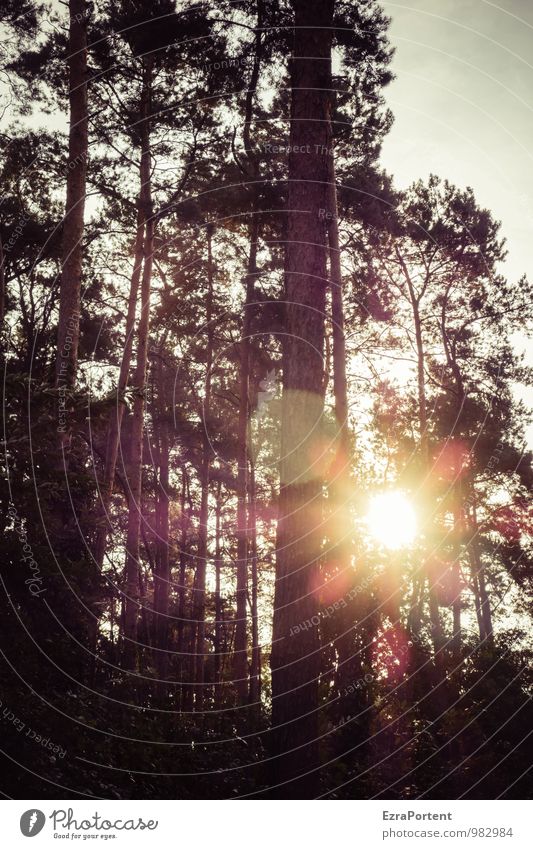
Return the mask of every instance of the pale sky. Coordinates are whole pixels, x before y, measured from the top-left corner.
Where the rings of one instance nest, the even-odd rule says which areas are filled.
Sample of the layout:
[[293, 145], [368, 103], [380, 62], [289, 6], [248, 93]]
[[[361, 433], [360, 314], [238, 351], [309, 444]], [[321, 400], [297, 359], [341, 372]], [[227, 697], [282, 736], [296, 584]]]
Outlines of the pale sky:
[[500, 5], [482, 0], [413, 0], [405, 4], [385, 1], [381, 3], [392, 20], [390, 34], [396, 53], [393, 65], [397, 78], [387, 90], [387, 99], [395, 115], [395, 124], [384, 146], [383, 161], [401, 187], [432, 171], [462, 186], [471, 185], [480, 202], [492, 210], [502, 222], [509, 249], [508, 269], [511, 276], [533, 271], [532, 241], [533, 237], [533, 17], [533, 3], [527, 0], [505, 0]]
[[[397, 78], [386, 91], [386, 98], [395, 116], [395, 123], [384, 145], [382, 162], [400, 188], [433, 172], [462, 187], [471, 186], [480, 204], [490, 209], [501, 223], [509, 254], [504, 270], [511, 281], [525, 273], [533, 275], [533, 0], [501, 0], [497, 3], [486, 0], [408, 0], [404, 3], [382, 0], [382, 5], [392, 21], [389, 37], [396, 50], [393, 67]], [[520, 341], [533, 365], [533, 344]], [[533, 406], [533, 391], [527, 391], [527, 399]], [[528, 435], [533, 446], [533, 427]]]

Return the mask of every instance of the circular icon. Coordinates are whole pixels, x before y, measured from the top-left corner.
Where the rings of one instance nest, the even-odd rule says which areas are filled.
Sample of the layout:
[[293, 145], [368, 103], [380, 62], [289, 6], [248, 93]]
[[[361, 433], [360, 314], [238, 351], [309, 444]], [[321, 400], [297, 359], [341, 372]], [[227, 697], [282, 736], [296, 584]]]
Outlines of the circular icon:
[[23, 835], [27, 837], [32, 837], [38, 834], [44, 826], [46, 818], [43, 812], [37, 809], [30, 809], [22, 814], [20, 821], [20, 829]]

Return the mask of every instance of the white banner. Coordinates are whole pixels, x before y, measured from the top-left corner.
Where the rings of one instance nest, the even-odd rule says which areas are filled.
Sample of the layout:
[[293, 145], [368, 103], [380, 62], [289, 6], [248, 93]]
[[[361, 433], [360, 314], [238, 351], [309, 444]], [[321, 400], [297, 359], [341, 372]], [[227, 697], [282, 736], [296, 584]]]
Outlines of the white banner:
[[412, 801], [408, 802], [362, 801], [319, 802], [315, 801], [249, 801], [235, 804], [223, 801], [102, 801], [27, 801], [5, 801], [0, 809], [2, 847], [28, 846], [28, 840], [35, 837], [35, 847], [59, 846], [67, 841], [81, 845], [144, 846], [231, 849], [323, 849], [337, 844], [344, 849], [404, 846], [415, 847], [480, 847], [518, 849], [529, 849], [533, 846], [532, 805], [531, 801]]

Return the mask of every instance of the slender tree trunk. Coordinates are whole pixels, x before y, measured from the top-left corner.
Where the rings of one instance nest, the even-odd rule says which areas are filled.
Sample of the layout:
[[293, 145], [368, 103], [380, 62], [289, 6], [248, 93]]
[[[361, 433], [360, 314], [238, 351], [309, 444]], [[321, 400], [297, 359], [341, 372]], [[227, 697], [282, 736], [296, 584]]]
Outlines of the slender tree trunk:
[[217, 483], [216, 502], [215, 539], [215, 644], [214, 671], [214, 703], [215, 709], [220, 709], [222, 702], [222, 690], [221, 686], [222, 674], [222, 609], [221, 586], [222, 552], [221, 554], [221, 512], [222, 508], [221, 495], [221, 481]]
[[[63, 225], [62, 248], [62, 260], [56, 366], [56, 387], [60, 393], [60, 410], [66, 402], [64, 397], [74, 386], [76, 381], [79, 333], [82, 262], [88, 143], [87, 58], [87, 5], [85, 0], [69, 0], [69, 32], [68, 55], [69, 81], [69, 117], [70, 121], [66, 205]], [[61, 414], [59, 430], [61, 445], [67, 445], [69, 431], [68, 424]]]
[[253, 461], [250, 457], [249, 494], [249, 532], [251, 563], [251, 617], [252, 645], [249, 699], [257, 714], [259, 710], [261, 695], [261, 648], [259, 638], [258, 605], [258, 570], [256, 496], [255, 467]]
[[247, 594], [249, 550], [247, 504], [248, 480], [248, 463], [249, 401], [251, 312], [254, 295], [254, 285], [257, 272], [257, 243], [259, 232], [257, 215], [253, 210], [250, 226], [250, 245], [246, 281], [243, 328], [240, 346], [240, 390], [238, 436], [237, 512], [237, 578], [236, 601], [235, 650], [233, 660], [233, 677], [239, 705], [247, 701], [248, 685], [247, 624]]
[[240, 381], [237, 462], [237, 576], [236, 599], [235, 648], [233, 659], [233, 677], [238, 705], [246, 703], [248, 694], [247, 598], [249, 550], [247, 505], [248, 444], [250, 357], [251, 352], [250, 339], [252, 305], [257, 267], [257, 252], [259, 233], [257, 181], [259, 177], [259, 164], [251, 143], [251, 130], [254, 108], [254, 99], [261, 69], [263, 5], [262, 0], [257, 0], [257, 26], [255, 36], [253, 64], [245, 100], [243, 140], [253, 196], [249, 229], [249, 252], [246, 279], [242, 337], [240, 345]]
[[134, 264], [130, 282], [125, 330], [124, 350], [122, 355], [117, 388], [117, 407], [110, 414], [106, 444], [106, 453], [103, 479], [100, 488], [100, 497], [101, 501], [94, 550], [94, 559], [97, 570], [101, 573], [105, 555], [109, 525], [109, 510], [114, 487], [115, 475], [122, 423], [125, 407], [125, 395], [128, 385], [130, 372], [135, 320], [139, 285], [141, 277], [144, 248], [144, 217], [140, 201], [139, 202], [134, 252]]
[[[477, 528], [476, 507], [474, 499], [473, 508], [473, 527], [469, 547], [469, 555], [471, 567], [476, 611], [481, 640], [487, 640], [488, 644], [492, 645], [492, 626], [490, 604], [486, 590], [484, 569], [480, 559], [477, 538]], [[457, 397], [457, 422], [458, 426], [464, 419], [464, 412], [466, 393], [461, 369], [450, 345], [446, 327], [446, 301], [443, 301], [441, 312], [441, 331], [443, 344], [448, 365], [452, 372], [455, 384], [455, 390]], [[464, 497], [464, 488], [459, 480], [457, 498], [463, 533], [466, 519]], [[460, 604], [458, 611], [454, 606], [454, 652], [458, 649], [455, 633], [460, 629]], [[471, 492], [475, 495], [473, 484], [471, 484]]]
[[150, 296], [153, 258], [154, 226], [150, 181], [151, 177], [150, 131], [149, 124], [152, 72], [151, 58], [146, 58], [143, 63], [143, 83], [142, 87], [140, 132], [142, 139], [141, 165], [142, 169], [142, 207], [145, 219], [144, 261], [141, 285], [141, 306], [137, 337], [136, 365], [133, 384], [135, 393], [130, 434], [128, 529], [126, 543], [124, 641], [123, 664], [126, 669], [135, 669], [137, 664], [136, 642], [139, 606], [138, 585], [140, 532], [142, 517], [142, 480], [143, 434], [147, 364], [150, 322]]
[[204, 386], [204, 422], [201, 473], [200, 472], [201, 499], [195, 592], [196, 645], [195, 652], [195, 710], [202, 712], [204, 699], [205, 663], [206, 572], [208, 555], [208, 525], [210, 470], [212, 449], [208, 435], [211, 401], [211, 389], [214, 335], [212, 326], [213, 304], [213, 291], [212, 226], [208, 224], [207, 235], [207, 246], [208, 252], [207, 275], [208, 289], [206, 303], [207, 346], [206, 355], [206, 370]]
[[[168, 429], [168, 412], [166, 403], [163, 359], [160, 355], [158, 362], [158, 402], [159, 472], [159, 484], [157, 498], [157, 546], [158, 550], [157, 565], [157, 572], [154, 577], [155, 646], [157, 650], [156, 664], [159, 678], [166, 679], [168, 670], [168, 651], [169, 621], [168, 616], [170, 588], [169, 531], [169, 459], [170, 449]], [[160, 688], [162, 696], [165, 692], [164, 684]]]
[[480, 642], [484, 641], [486, 637], [485, 628], [482, 612], [479, 585], [475, 562], [471, 552], [469, 552], [470, 556], [470, 562], [472, 577], [472, 586], [474, 597], [474, 603], [478, 627]]
[[[409, 273], [402, 259], [398, 252], [398, 257], [407, 283], [412, 310], [415, 334], [417, 357], [418, 409], [420, 440], [421, 476], [423, 482], [419, 494], [419, 507], [423, 520], [423, 526], [427, 534], [430, 529], [434, 518], [432, 514], [432, 499], [428, 493], [431, 468], [427, 413], [425, 367], [425, 351], [423, 338], [419, 299], [416, 297]], [[432, 640], [433, 644], [435, 665], [439, 678], [443, 678], [445, 663], [445, 636], [440, 614], [437, 583], [434, 577], [429, 572], [428, 577], [428, 590]]]
[[327, 277], [327, 234], [321, 211], [327, 208], [329, 171], [328, 155], [331, 77], [331, 32], [334, 3], [330, 0], [293, 0], [295, 26], [291, 76], [292, 95], [289, 167], [288, 225], [285, 270], [285, 330], [283, 340], [283, 381], [279, 512], [272, 650], [272, 749], [275, 756], [271, 783], [281, 785], [277, 793], [286, 798], [306, 798], [317, 794], [318, 680], [320, 668], [319, 613], [319, 566], [322, 548], [322, 496], [323, 478], [321, 426], [324, 404], [324, 339]]
[[[182, 466], [182, 484], [180, 504], [180, 518], [181, 526], [178, 588], [178, 610], [177, 643], [178, 679], [181, 683], [180, 702], [182, 709], [189, 709], [191, 701], [192, 686], [186, 686], [186, 682], [192, 682], [193, 666], [191, 662], [191, 657], [186, 654], [187, 649], [186, 642], [186, 578], [188, 557], [187, 552], [187, 536], [189, 524], [189, 518], [186, 513], [186, 504], [188, 492], [188, 478], [185, 466]], [[187, 623], [189, 631], [191, 625]]]
[[485, 574], [485, 570], [480, 557], [477, 542], [474, 542], [475, 560], [478, 565], [478, 570], [477, 574], [478, 578], [480, 592], [481, 606], [486, 637], [489, 645], [493, 645], [493, 631], [492, 616], [489, 596], [486, 585]]
[[473, 568], [478, 582], [481, 613], [485, 638], [490, 649], [493, 645], [494, 641], [492, 615], [489, 595], [487, 589], [486, 582], [485, 569], [480, 554], [477, 536], [478, 532], [477, 511], [477, 507], [474, 490], [472, 490], [474, 495], [472, 507], [472, 516], [471, 539], [469, 547], [473, 564]]
[[[150, 622], [147, 613], [146, 602], [147, 598], [146, 589], [146, 583], [142, 567], [138, 568], [138, 581], [139, 597], [141, 605], [139, 625], [140, 629], [139, 642], [150, 649], [153, 645], [152, 632], [150, 626]], [[139, 654], [139, 669], [142, 673], [146, 667], [145, 659], [146, 655], [142, 650]]]
[[415, 335], [417, 358], [418, 411], [421, 453], [423, 464], [423, 474], [428, 474], [430, 462], [427, 412], [425, 366], [425, 350], [423, 338], [419, 299], [415, 295], [414, 289], [406, 266], [401, 259], [408, 286], [415, 330]]
[[[109, 513], [114, 487], [117, 458], [125, 406], [125, 393], [128, 385], [130, 369], [138, 291], [142, 268], [144, 240], [144, 218], [139, 199], [139, 204], [134, 253], [134, 265], [131, 278], [126, 320], [124, 349], [121, 361], [117, 390], [117, 407], [110, 414], [106, 442], [106, 449], [103, 478], [100, 487], [100, 502], [97, 521], [93, 555], [96, 573], [102, 573], [107, 544], [109, 525]], [[91, 672], [91, 680], [94, 680], [98, 633], [101, 608], [98, 604], [93, 607], [93, 617], [89, 625], [89, 644], [94, 657]]]
[[2, 238], [0, 232], [0, 328], [2, 328], [4, 322], [6, 303], [6, 296], [5, 263], [5, 257], [4, 255]]
[[464, 524], [462, 506], [462, 488], [459, 481], [455, 488], [455, 496], [457, 500], [454, 513], [454, 534], [456, 538], [453, 567], [452, 568], [452, 603], [453, 619], [452, 650], [454, 665], [460, 664], [462, 639], [461, 627], [461, 563], [462, 541], [464, 530]]

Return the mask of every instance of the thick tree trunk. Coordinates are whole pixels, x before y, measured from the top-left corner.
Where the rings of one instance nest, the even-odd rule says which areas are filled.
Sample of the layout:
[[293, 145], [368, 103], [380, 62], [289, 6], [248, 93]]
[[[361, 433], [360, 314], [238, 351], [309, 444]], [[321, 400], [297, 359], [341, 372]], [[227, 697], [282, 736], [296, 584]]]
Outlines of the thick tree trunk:
[[195, 590], [196, 647], [195, 652], [195, 710], [202, 712], [204, 700], [205, 662], [206, 573], [208, 554], [208, 525], [210, 473], [212, 449], [208, 434], [211, 400], [211, 388], [214, 334], [212, 325], [213, 305], [213, 288], [212, 227], [208, 224], [207, 235], [207, 246], [208, 252], [207, 275], [208, 289], [206, 303], [207, 346], [206, 353], [206, 371], [204, 385], [204, 415], [202, 456], [200, 477], [201, 497]]
[[141, 306], [137, 337], [136, 365], [133, 383], [135, 395], [131, 424], [130, 441], [128, 508], [128, 523], [126, 544], [125, 579], [125, 601], [123, 667], [135, 670], [137, 663], [136, 643], [139, 606], [138, 586], [140, 533], [142, 517], [142, 477], [143, 435], [147, 363], [150, 325], [150, 296], [153, 258], [154, 226], [150, 181], [151, 177], [150, 132], [149, 124], [152, 71], [151, 59], [147, 58], [143, 64], [143, 82], [141, 100], [141, 114], [140, 131], [142, 139], [141, 165], [142, 171], [142, 197], [141, 204], [145, 219], [144, 261], [141, 285]]
[[[337, 432], [336, 436], [337, 442], [335, 458], [331, 468], [328, 504], [331, 508], [330, 523], [331, 530], [328, 544], [330, 551], [331, 576], [334, 580], [336, 570], [343, 586], [352, 562], [353, 544], [349, 530], [352, 526], [350, 507], [351, 490], [350, 481], [350, 464], [351, 454], [348, 397], [348, 384], [346, 372], [346, 347], [342, 273], [338, 218], [338, 206], [333, 138], [330, 140], [331, 152], [329, 164], [328, 208], [326, 212], [328, 231], [331, 305], [333, 384]], [[336, 676], [338, 693], [345, 691], [344, 681], [348, 684], [361, 677], [361, 656], [355, 647], [355, 625], [357, 620], [356, 611], [361, 610], [362, 598], [356, 602], [352, 601], [346, 609], [339, 611], [336, 618], [338, 623], [335, 647], [338, 659]], [[339, 706], [343, 710], [344, 698]]]
[[275, 758], [271, 777], [281, 796], [292, 798], [313, 797], [317, 790], [318, 745], [317, 740], [318, 679], [320, 670], [319, 613], [319, 589], [322, 530], [323, 442], [320, 434], [324, 403], [323, 360], [327, 275], [327, 236], [323, 212], [327, 208], [329, 169], [331, 62], [331, 32], [334, 3], [330, 0], [293, 0], [295, 15], [289, 168], [288, 223], [285, 274], [285, 333], [283, 339], [283, 382], [279, 511], [272, 651], [272, 747]]
[[329, 180], [328, 227], [331, 306], [333, 349], [333, 380], [335, 404], [335, 413], [338, 431], [339, 451], [335, 471], [340, 474], [347, 470], [349, 450], [349, 419], [348, 394], [346, 370], [346, 349], [342, 275], [338, 220], [338, 208], [334, 152], [332, 148], [329, 160]]
[[[74, 386], [76, 381], [79, 333], [82, 261], [88, 144], [87, 57], [87, 5], [85, 0], [69, 0], [69, 42], [68, 46], [69, 88], [69, 117], [70, 121], [66, 203], [62, 239], [62, 260], [56, 366], [56, 386], [60, 394], [60, 411], [66, 405], [65, 396]], [[68, 443], [69, 424], [61, 414], [59, 429], [61, 445]]]

